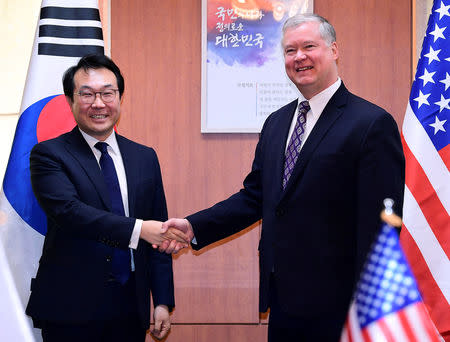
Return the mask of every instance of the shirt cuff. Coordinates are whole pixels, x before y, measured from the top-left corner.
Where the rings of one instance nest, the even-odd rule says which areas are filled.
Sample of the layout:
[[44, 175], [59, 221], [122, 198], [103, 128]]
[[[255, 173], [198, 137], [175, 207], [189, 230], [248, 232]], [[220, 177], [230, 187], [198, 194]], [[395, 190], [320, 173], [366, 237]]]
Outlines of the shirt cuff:
[[[191, 244], [193, 244], [197, 245], [197, 242], [195, 236], [194, 236], [191, 241]], [[192, 231], [193, 233], [193, 228], [190, 222], [186, 219], [187, 223], [188, 221], [189, 227]]]
[[136, 219], [136, 220], [130, 240], [129, 247], [129, 248], [136, 249], [137, 249], [138, 244], [143, 222], [144, 221], [140, 219]]

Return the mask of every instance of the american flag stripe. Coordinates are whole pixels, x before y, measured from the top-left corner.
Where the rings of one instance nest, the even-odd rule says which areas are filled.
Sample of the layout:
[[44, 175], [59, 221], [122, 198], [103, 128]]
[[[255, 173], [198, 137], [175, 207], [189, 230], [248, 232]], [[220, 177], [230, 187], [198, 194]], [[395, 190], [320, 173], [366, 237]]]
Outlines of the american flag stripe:
[[[408, 106], [406, 112], [402, 129], [404, 139], [409, 148], [412, 152], [435, 190], [440, 200], [445, 208], [448, 216], [450, 210], [450, 189], [447, 184], [450, 184], [450, 175], [449, 170], [450, 166], [443, 160], [430, 140], [423, 127], [412, 110], [410, 103], [408, 101]], [[414, 172], [414, 169], [410, 170], [406, 169], [406, 172]]]
[[421, 302], [410, 305], [397, 313], [393, 313], [371, 324], [362, 330], [362, 339], [358, 341], [370, 342], [368, 341], [380, 342], [385, 341], [389, 342], [408, 341], [416, 341], [427, 342], [438, 341], [435, 329], [431, 324], [424, 324], [424, 322], [430, 323], [429, 319], [426, 315], [425, 310]]
[[363, 329], [361, 332], [363, 338], [362, 341], [367, 342], [371, 342], [372, 340], [372, 336], [369, 332], [369, 331], [370, 326], [369, 328]]
[[[418, 163], [416, 158], [412, 153], [407, 144], [403, 145], [406, 162], [406, 169], [405, 182], [408, 189], [414, 189], [414, 198], [417, 203], [421, 203], [420, 208], [427, 220], [433, 233], [440, 244], [445, 245], [449, 239], [448, 232], [440, 228], [447, 224], [448, 220], [448, 216], [437, 194], [425, 174], [423, 170]], [[414, 173], [410, 171], [414, 169]]]
[[[434, 341], [438, 341], [437, 335], [435, 330], [431, 323], [425, 324], [423, 319], [426, 314], [423, 306], [414, 305], [409, 307], [405, 309], [407, 317], [410, 323], [410, 326], [414, 332], [415, 338], [413, 341], [419, 341], [423, 342]], [[428, 323], [428, 318], [425, 322]]]
[[414, 154], [419, 164], [422, 168], [439, 197], [448, 214], [450, 211], [450, 191], [448, 187], [450, 183], [449, 165], [441, 157], [427, 135], [417, 117], [412, 110], [409, 101], [406, 112], [402, 130], [405, 141], [409, 148]]
[[417, 315], [420, 316], [420, 320], [426, 324], [421, 327], [424, 328], [429, 341], [434, 341], [439, 339], [437, 337], [439, 333], [437, 330], [436, 326], [428, 319], [429, 315], [427, 311], [424, 303], [423, 302], [419, 304], [422, 307], [416, 306], [415, 310], [417, 311]]
[[374, 342], [388, 342], [388, 341], [382, 330], [379, 325], [378, 322], [374, 322], [363, 329], [363, 336], [365, 336], [365, 340], [363, 341]]
[[353, 302], [350, 309], [349, 318], [349, 327], [348, 332], [349, 340], [352, 341], [358, 342], [363, 341], [363, 338], [360, 330], [359, 325], [357, 320], [356, 307], [354, 303]]
[[[432, 290], [438, 290], [442, 295], [442, 299], [445, 300], [445, 298], [442, 293], [435, 280], [434, 280], [426, 261], [424, 257], [416, 243], [414, 239], [411, 235], [408, 230], [404, 229], [402, 232], [402, 241], [404, 244], [408, 244], [412, 256], [408, 259], [410, 263], [414, 265], [416, 270], [416, 274], [420, 274], [424, 281], [422, 284], [427, 288], [432, 285], [435, 288]], [[425, 284], [426, 280], [428, 283]]]
[[405, 333], [406, 337], [405, 341], [414, 341], [415, 337], [414, 331], [413, 331], [411, 326], [409, 324], [408, 318], [406, 314], [406, 310], [401, 310], [398, 314], [398, 318], [401, 326], [402, 326], [404, 330], [404, 335]]
[[390, 316], [386, 316], [385, 318], [382, 318], [375, 323], [376, 325], [377, 323], [378, 327], [382, 333], [383, 337], [389, 342], [395, 342], [394, 332], [390, 329], [390, 327], [389, 323], [386, 318]]
[[402, 310], [398, 312], [400, 313], [395, 314], [391, 314], [385, 317], [383, 321], [382, 319], [380, 323], [385, 325], [384, 331], [389, 331], [389, 333], [392, 337], [393, 342], [394, 341], [407, 341], [408, 339], [406, 331], [408, 324], [403, 325], [403, 324], [408, 322], [402, 322], [400, 319], [399, 314], [404, 311]]
[[354, 341], [350, 339], [350, 334], [346, 332], [345, 333], [343, 332], [341, 336], [340, 342], [352, 342]]
[[409, 246], [410, 257], [408, 258], [410, 263], [414, 266], [415, 275], [422, 280], [418, 285], [420, 289], [426, 289], [427, 291], [422, 290], [423, 295], [422, 296], [427, 307], [428, 307], [435, 324], [439, 326], [442, 321], [442, 325], [446, 324], [446, 320], [445, 316], [437, 315], [432, 316], [434, 311], [429, 309], [434, 308], [438, 312], [446, 312], [448, 309], [448, 304], [441, 290], [434, 279], [426, 262], [423, 256], [412, 237], [405, 228], [402, 232], [402, 243]]
[[441, 290], [448, 304], [450, 299], [450, 287], [448, 286], [450, 278], [449, 269], [450, 271], [450, 261], [443, 248], [432, 231], [427, 220], [413, 196], [408, 187], [406, 185], [404, 195], [404, 206], [406, 209], [404, 212], [404, 218], [403, 222], [405, 227], [412, 237], [415, 243], [419, 249], [437, 285]]
[[355, 310], [353, 303], [352, 303], [350, 307], [347, 319], [346, 325], [345, 325], [343, 330], [342, 330], [340, 342], [358, 342], [358, 340], [354, 338], [353, 338], [352, 334], [353, 334], [354, 325], [353, 321], [356, 319]]

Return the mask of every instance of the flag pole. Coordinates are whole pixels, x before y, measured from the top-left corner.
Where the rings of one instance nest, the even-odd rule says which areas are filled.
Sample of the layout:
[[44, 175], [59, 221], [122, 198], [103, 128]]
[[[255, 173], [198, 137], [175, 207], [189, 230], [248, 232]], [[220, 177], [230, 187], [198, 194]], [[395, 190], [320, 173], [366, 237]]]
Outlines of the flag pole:
[[402, 226], [402, 221], [400, 217], [394, 213], [393, 209], [394, 203], [393, 199], [387, 198], [383, 201], [385, 208], [380, 214], [382, 221], [394, 227], [399, 228]]

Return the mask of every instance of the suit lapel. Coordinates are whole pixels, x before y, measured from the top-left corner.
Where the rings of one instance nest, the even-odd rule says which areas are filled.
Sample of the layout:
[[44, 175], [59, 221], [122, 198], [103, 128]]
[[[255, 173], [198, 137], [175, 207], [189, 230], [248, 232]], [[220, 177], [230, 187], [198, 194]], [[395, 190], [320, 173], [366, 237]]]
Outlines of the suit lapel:
[[134, 158], [135, 154], [133, 148], [131, 148], [130, 143], [123, 137], [117, 134], [116, 135], [118, 144], [122, 158], [126, 175], [127, 183], [128, 198], [129, 214], [130, 217], [135, 217], [136, 197], [136, 191], [138, 184], [137, 182], [138, 178], [136, 174], [138, 167], [138, 161]]
[[303, 172], [304, 169], [315, 150], [333, 124], [343, 113], [343, 107], [347, 100], [348, 92], [343, 83], [329, 101], [324, 109], [310, 134], [301, 150], [297, 161], [291, 176], [285, 190], [282, 195], [282, 198], [286, 196]]
[[85, 172], [99, 194], [105, 206], [111, 211], [111, 207], [109, 193], [99, 166], [95, 157], [91, 149], [81, 134], [77, 126], [67, 135], [66, 143], [66, 150], [79, 162], [81, 167]]

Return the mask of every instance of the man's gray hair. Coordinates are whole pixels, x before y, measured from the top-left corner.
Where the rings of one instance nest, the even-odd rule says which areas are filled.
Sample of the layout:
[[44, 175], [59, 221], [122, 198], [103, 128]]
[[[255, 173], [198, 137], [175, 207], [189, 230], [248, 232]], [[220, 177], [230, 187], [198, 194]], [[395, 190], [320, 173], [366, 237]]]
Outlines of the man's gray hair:
[[328, 45], [330, 45], [336, 41], [336, 33], [334, 28], [326, 19], [319, 15], [310, 13], [305, 13], [303, 14], [298, 14], [294, 16], [287, 19], [282, 27], [283, 39], [285, 34], [288, 29], [295, 28], [305, 23], [310, 22], [319, 22], [319, 31], [321, 36]]

